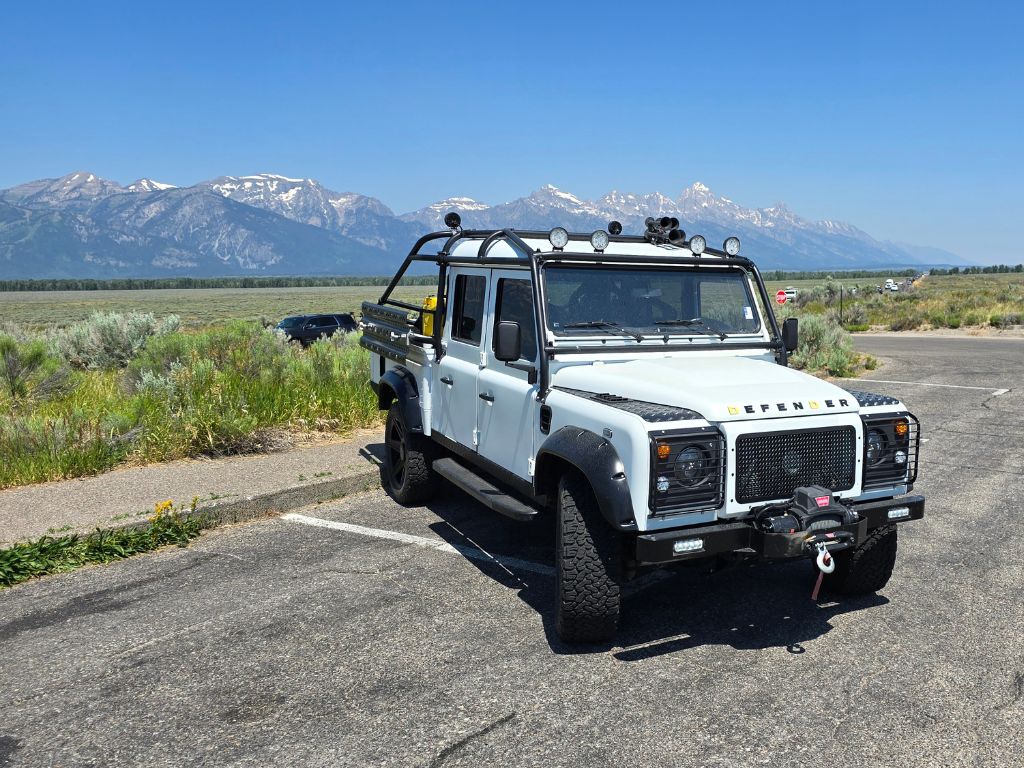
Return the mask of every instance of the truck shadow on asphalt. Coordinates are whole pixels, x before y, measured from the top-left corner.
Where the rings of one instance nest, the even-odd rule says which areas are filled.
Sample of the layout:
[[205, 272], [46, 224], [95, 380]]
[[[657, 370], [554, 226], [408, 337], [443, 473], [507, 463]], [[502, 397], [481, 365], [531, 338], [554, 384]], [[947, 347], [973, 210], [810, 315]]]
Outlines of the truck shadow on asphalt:
[[4, 736], [0, 736], [0, 768], [13, 764], [15, 755], [22, 747], [22, 743], [17, 739], [13, 737]]
[[[525, 525], [504, 519], [471, 501], [461, 499], [456, 503], [438, 501], [427, 506], [440, 520], [429, 526], [437, 535], [456, 547], [476, 546], [495, 556], [496, 562], [466, 557], [481, 573], [511, 589], [541, 616], [548, 644], [557, 654], [574, 654], [612, 651], [617, 660], [632, 662], [706, 646], [723, 645], [739, 650], [782, 648], [793, 654], [809, 652], [804, 645], [830, 632], [834, 616], [887, 605], [888, 599], [881, 595], [852, 598], [836, 598], [823, 591], [817, 603], [810, 599], [817, 572], [809, 561], [731, 566], [712, 573], [693, 567], [645, 571], [624, 586], [622, 622], [614, 642], [602, 645], [570, 645], [559, 640], [554, 624], [554, 529], [550, 515]], [[517, 566], [516, 559], [538, 565], [536, 570]]]

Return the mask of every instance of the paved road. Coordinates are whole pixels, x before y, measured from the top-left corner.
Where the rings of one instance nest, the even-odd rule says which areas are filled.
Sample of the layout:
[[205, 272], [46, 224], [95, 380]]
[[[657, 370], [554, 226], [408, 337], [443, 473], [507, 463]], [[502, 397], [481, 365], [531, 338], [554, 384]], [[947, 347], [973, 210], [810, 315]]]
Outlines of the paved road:
[[1024, 566], [1019, 540], [1024, 492], [1024, 403], [1018, 387], [1024, 364], [1024, 343], [859, 339], [857, 344], [892, 361], [872, 378], [981, 389], [881, 383], [860, 386], [903, 395], [925, 424], [921, 489], [929, 498], [927, 521], [903, 529], [896, 575], [883, 593], [871, 598], [814, 604], [808, 599], [813, 579], [805, 564], [649, 577], [631, 588], [624, 631], [614, 647], [578, 652], [559, 643], [551, 630], [551, 531], [490, 516], [454, 492], [428, 508], [402, 510], [377, 492], [301, 511], [338, 527], [320, 527], [300, 518], [278, 519], [210, 532], [192, 546], [23, 585], [0, 596], [0, 765], [424, 765], [470, 765], [941, 766], [1020, 765], [1024, 755], [1024, 609], [1021, 602]]

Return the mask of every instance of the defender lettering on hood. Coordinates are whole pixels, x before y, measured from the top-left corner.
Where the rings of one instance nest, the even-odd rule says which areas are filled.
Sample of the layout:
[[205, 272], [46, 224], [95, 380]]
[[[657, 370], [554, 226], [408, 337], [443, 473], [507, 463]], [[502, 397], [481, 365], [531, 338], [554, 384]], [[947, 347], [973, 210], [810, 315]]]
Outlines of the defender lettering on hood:
[[756, 405], [748, 404], [743, 406], [727, 405], [729, 415], [738, 415], [742, 413], [751, 414], [762, 414], [774, 411], [776, 413], [805, 411], [805, 407], [811, 410], [849, 408], [849, 399], [845, 398], [829, 399], [821, 401], [814, 400], [771, 403], [761, 403]]

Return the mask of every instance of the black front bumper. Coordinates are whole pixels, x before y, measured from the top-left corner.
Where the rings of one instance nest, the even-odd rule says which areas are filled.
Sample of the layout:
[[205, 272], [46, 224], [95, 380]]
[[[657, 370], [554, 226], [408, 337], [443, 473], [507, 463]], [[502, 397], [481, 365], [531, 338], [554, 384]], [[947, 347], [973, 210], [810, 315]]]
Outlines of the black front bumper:
[[[722, 555], [732, 555], [770, 560], [807, 556], [807, 532], [787, 533], [766, 533], [756, 529], [750, 522], [725, 522], [707, 525], [637, 535], [635, 543], [635, 560], [640, 564], [657, 564], [693, 560]], [[859, 520], [832, 532], [852, 534], [852, 546], [859, 545], [873, 528], [924, 518], [924, 496], [906, 496], [901, 498], [845, 504], [858, 513]], [[905, 508], [908, 512], [891, 517], [890, 512], [898, 513]], [[682, 550], [677, 552], [677, 542]], [[701, 547], [696, 548], [697, 539]]]

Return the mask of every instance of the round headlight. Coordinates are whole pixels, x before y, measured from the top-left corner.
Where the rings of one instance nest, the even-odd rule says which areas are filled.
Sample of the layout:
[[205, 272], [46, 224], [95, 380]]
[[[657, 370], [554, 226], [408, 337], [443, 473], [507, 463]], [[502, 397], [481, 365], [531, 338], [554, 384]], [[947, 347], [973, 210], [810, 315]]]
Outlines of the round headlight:
[[886, 440], [884, 434], [877, 430], [872, 430], [868, 432], [867, 441], [866, 459], [869, 466], [876, 466], [881, 463], [885, 459], [886, 449]]
[[730, 256], [735, 256], [739, 254], [740, 248], [740, 242], [739, 238], [733, 236], [726, 239], [723, 245], [723, 250]]
[[569, 241], [569, 235], [566, 229], [560, 227], [556, 227], [549, 231], [549, 241], [553, 247], [559, 249], [564, 248]]
[[689, 247], [692, 253], [698, 256], [704, 252], [706, 248], [706, 241], [704, 237], [700, 235], [693, 235], [689, 242]]
[[699, 446], [689, 445], [679, 452], [674, 464], [673, 472], [677, 480], [684, 486], [696, 486], [707, 478], [708, 474], [707, 458], [705, 453]]
[[607, 247], [609, 243], [609, 236], [607, 232], [603, 230], [595, 230], [590, 237], [590, 243], [596, 251], [604, 251]]

